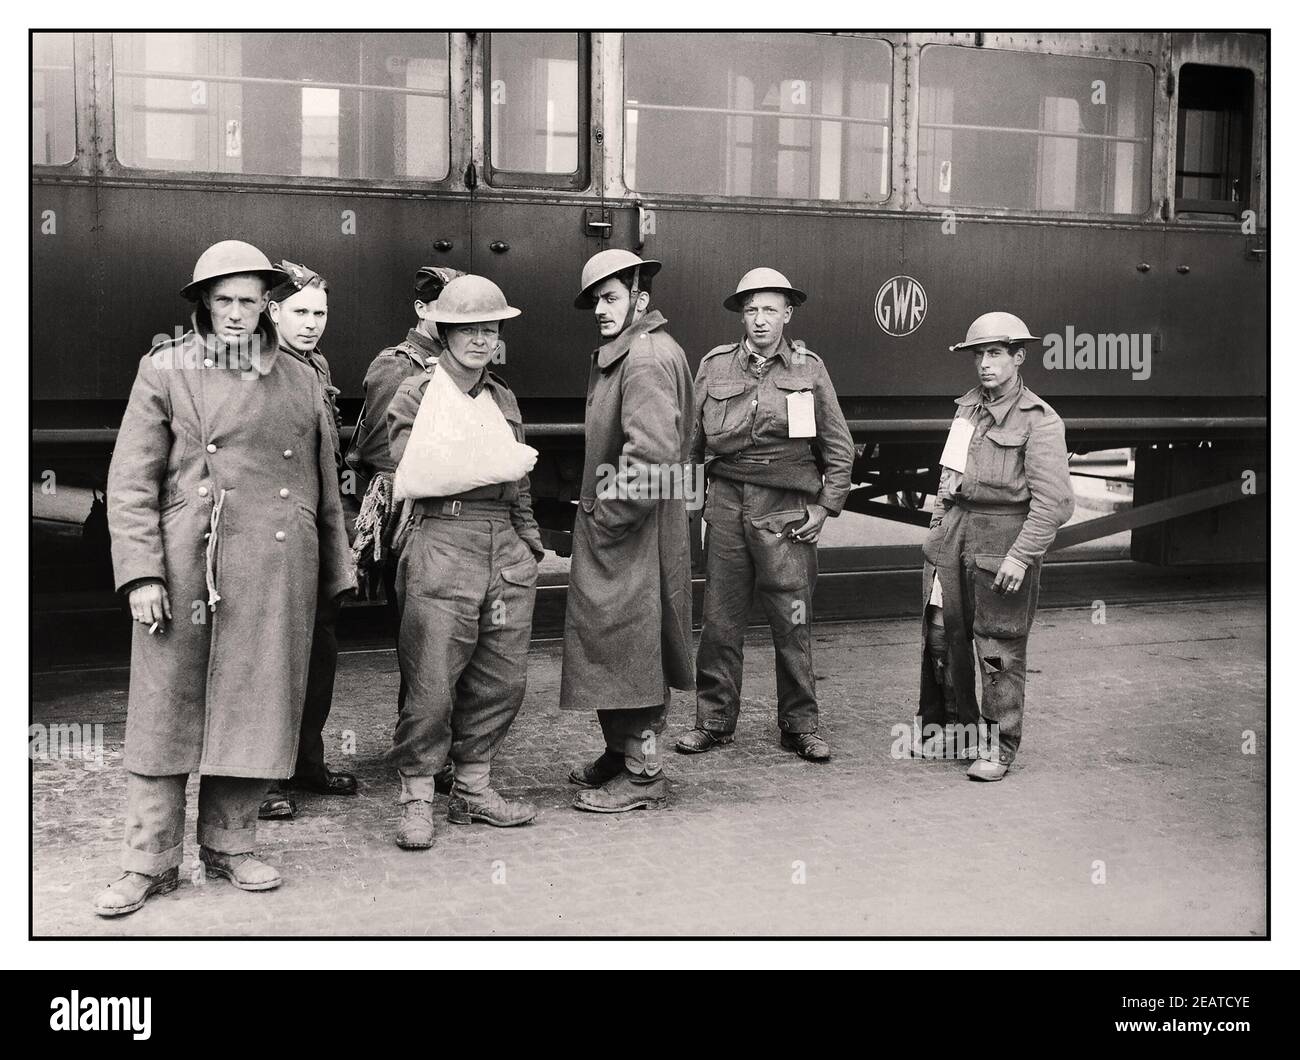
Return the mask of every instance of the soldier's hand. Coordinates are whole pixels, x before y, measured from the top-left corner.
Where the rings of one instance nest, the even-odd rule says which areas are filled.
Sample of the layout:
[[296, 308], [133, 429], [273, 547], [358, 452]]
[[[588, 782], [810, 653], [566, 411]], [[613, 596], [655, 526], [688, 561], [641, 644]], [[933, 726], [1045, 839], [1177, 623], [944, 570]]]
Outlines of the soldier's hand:
[[1020, 565], [1008, 557], [1004, 559], [994, 580], [994, 588], [999, 591], [1011, 593], [1019, 590], [1023, 582], [1024, 572]]
[[129, 593], [128, 600], [133, 620], [144, 624], [161, 623], [172, 618], [168, 593], [165, 586], [160, 583], [150, 583], [138, 587]]
[[791, 539], [801, 542], [810, 543], [816, 541], [823, 525], [829, 514], [826, 508], [817, 504], [809, 504], [807, 508], [808, 518], [804, 523], [790, 530]]

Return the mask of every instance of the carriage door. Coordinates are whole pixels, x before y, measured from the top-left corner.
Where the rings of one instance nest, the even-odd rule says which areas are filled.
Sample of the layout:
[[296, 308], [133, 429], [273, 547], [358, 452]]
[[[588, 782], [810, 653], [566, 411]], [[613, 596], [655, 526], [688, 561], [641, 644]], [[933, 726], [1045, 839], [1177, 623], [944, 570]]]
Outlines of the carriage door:
[[511, 304], [523, 310], [523, 318], [505, 327], [508, 362], [500, 370], [521, 398], [576, 398], [585, 394], [588, 366], [585, 356], [598, 342], [590, 317], [572, 308], [583, 263], [592, 254], [610, 245], [614, 224], [602, 203], [602, 178], [593, 163], [591, 46], [589, 34], [556, 32], [478, 33], [475, 42], [475, 174], [471, 223], [472, 270], [499, 283]]
[[1267, 335], [1265, 241], [1266, 232], [1264, 155], [1264, 41], [1249, 35], [1174, 34], [1173, 58], [1176, 92], [1173, 111], [1174, 217], [1167, 231], [1164, 266], [1166, 346], [1170, 360], [1187, 379], [1215, 380], [1215, 395], [1231, 398], [1265, 394]]

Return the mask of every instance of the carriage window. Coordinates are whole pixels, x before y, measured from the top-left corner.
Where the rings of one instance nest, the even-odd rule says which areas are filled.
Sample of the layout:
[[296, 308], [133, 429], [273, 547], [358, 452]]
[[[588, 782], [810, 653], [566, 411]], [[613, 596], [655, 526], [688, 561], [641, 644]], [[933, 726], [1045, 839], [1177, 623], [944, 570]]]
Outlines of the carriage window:
[[625, 180], [630, 189], [718, 196], [875, 202], [887, 198], [890, 190], [890, 115], [891, 47], [884, 41], [855, 38], [765, 33], [627, 33], [625, 40]]
[[1208, 212], [1236, 214], [1245, 207], [1248, 199], [1253, 79], [1251, 72], [1245, 69], [1186, 64], [1179, 71], [1176, 185], [1176, 208], [1182, 212]]
[[61, 165], [71, 162], [75, 156], [75, 134], [76, 130], [73, 61], [73, 33], [34, 33], [32, 37], [32, 165]]
[[118, 33], [114, 39], [114, 94], [117, 156], [126, 166], [186, 172], [312, 176], [375, 180], [439, 180], [449, 169], [449, 64], [447, 35], [412, 33]]
[[982, 206], [1017, 210], [1135, 214], [1144, 212], [1150, 204], [1154, 75], [1150, 66], [1132, 62], [981, 50], [944, 45], [924, 48], [919, 73], [918, 193], [921, 201], [934, 206]]
[[584, 38], [576, 33], [492, 33], [489, 43], [489, 96], [486, 110], [489, 135], [490, 180], [494, 184], [517, 184], [574, 187], [584, 186], [587, 160], [587, 65]]

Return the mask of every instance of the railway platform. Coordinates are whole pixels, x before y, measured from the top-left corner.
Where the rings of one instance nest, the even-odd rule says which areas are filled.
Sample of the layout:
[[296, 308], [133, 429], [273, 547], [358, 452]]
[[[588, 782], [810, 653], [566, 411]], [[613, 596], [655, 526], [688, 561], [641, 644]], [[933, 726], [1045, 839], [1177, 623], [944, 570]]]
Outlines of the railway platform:
[[[357, 773], [362, 790], [350, 800], [300, 795], [297, 820], [259, 825], [260, 851], [287, 879], [279, 891], [251, 895], [196, 872], [193, 781], [181, 886], [120, 921], [93, 916], [90, 900], [118, 871], [125, 779], [121, 756], [128, 674], [124, 667], [34, 674], [32, 731], [50, 734], [46, 754], [32, 760], [32, 933], [37, 936], [513, 936], [517, 935], [1264, 936], [1266, 920], [1267, 602], [1264, 573], [1151, 572], [1149, 580], [1120, 564], [1101, 582], [1082, 565], [1058, 564], [1048, 568], [1030, 652], [1024, 743], [1016, 764], [1001, 784], [972, 784], [958, 762], [899, 758], [915, 705], [921, 643], [915, 616], [819, 622], [814, 635], [822, 727], [835, 753], [826, 765], [805, 762], [778, 747], [770, 639], [763, 629], [748, 636], [742, 714], [735, 744], [700, 756], [675, 755], [670, 744], [693, 720], [693, 697], [676, 693], [664, 739], [674, 798], [666, 809], [607, 816], [574, 812], [566, 772], [601, 748], [594, 717], [557, 710], [561, 644], [540, 639], [531, 650], [528, 696], [493, 768], [499, 787], [540, 803], [540, 818], [523, 828], [456, 827], [440, 818], [432, 851], [400, 851], [392, 841], [399, 786], [385, 759], [395, 715], [396, 660], [391, 650], [356, 648], [343, 655], [326, 742], [331, 765]], [[88, 734], [80, 759], [58, 757], [54, 735], [71, 725]]]

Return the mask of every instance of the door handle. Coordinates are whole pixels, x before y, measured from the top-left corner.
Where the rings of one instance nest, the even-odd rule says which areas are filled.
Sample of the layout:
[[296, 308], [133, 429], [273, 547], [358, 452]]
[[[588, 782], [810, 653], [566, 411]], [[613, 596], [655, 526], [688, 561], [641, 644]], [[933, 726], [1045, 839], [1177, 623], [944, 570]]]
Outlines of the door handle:
[[585, 209], [583, 222], [585, 235], [603, 240], [608, 239], [612, 232], [613, 226], [611, 212], [607, 209], [597, 207]]
[[447, 252], [453, 249], [453, 245], [452, 241], [444, 239], [434, 240], [433, 247], [436, 251], [443, 252]]
[[497, 240], [489, 243], [489, 248], [493, 253], [501, 254], [509, 251], [510, 246], [506, 241]]

